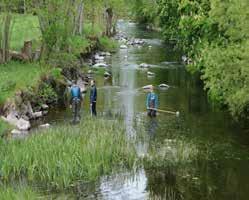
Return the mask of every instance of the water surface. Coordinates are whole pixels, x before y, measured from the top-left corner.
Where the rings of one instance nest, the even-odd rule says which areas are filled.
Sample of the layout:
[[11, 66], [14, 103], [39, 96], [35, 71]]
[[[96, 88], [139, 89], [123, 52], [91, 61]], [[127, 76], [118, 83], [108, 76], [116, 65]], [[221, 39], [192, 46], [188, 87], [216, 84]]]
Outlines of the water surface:
[[[131, 139], [137, 139], [136, 146], [138, 155], [142, 157], [150, 154], [152, 149], [156, 149], [156, 153], [160, 154], [163, 150], [167, 152], [170, 165], [150, 167], [138, 167], [130, 172], [122, 172], [101, 178], [97, 183], [81, 184], [75, 190], [66, 192], [71, 194], [55, 194], [53, 198], [104, 199], [182, 199], [197, 200], [201, 199], [238, 200], [247, 200], [249, 193], [249, 171], [248, 150], [249, 138], [240, 128], [237, 124], [232, 121], [228, 113], [212, 108], [204, 91], [202, 82], [198, 78], [189, 74], [181, 62], [181, 53], [174, 50], [172, 46], [164, 44], [159, 34], [147, 31], [135, 24], [122, 21], [118, 23], [119, 29], [124, 32], [130, 37], [145, 39], [146, 44], [140, 47], [135, 46], [120, 50], [109, 59], [113, 76], [110, 80], [106, 80], [101, 76], [96, 77], [98, 89], [98, 101], [97, 108], [99, 116], [109, 119], [120, 117], [124, 119], [127, 135]], [[159, 95], [160, 109], [180, 111], [180, 117], [160, 113], [156, 119], [151, 119], [146, 116], [145, 109], [146, 92], [140, 88], [151, 83], [156, 86], [155, 92]], [[54, 113], [46, 118], [47, 121], [55, 123], [68, 123], [72, 114], [68, 111]], [[152, 65], [150, 71], [155, 73], [154, 77], [147, 77], [147, 71], [139, 69], [140, 63], [147, 63]], [[89, 94], [87, 94], [84, 102], [83, 117], [89, 112]], [[157, 86], [163, 82], [171, 86], [168, 90], [160, 90]], [[180, 154], [186, 156], [182, 163], [174, 165]], [[181, 148], [176, 141], [183, 141]]]

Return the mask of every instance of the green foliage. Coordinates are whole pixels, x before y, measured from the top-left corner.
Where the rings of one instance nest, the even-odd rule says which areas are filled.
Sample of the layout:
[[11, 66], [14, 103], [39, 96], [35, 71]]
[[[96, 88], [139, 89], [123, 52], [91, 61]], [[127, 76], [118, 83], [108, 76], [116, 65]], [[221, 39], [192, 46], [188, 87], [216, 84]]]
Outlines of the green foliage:
[[48, 60], [48, 65], [52, 67], [62, 68], [69, 67], [73, 67], [77, 65], [78, 63], [78, 58], [73, 54], [61, 52], [55, 52], [51, 54], [50, 57], [49, 62]]
[[41, 101], [41, 103], [53, 103], [57, 101], [58, 97], [57, 92], [56, 94], [55, 90], [51, 87], [52, 86], [46, 83], [42, 83], [39, 87], [38, 94], [37, 93], [39, 101]]
[[88, 41], [85, 37], [79, 36], [73, 36], [72, 38], [71, 36], [69, 43], [71, 52], [76, 56], [80, 57], [80, 54], [88, 53], [91, 44], [89, 40]]
[[63, 77], [61, 73], [62, 73], [62, 69], [60, 68], [52, 68], [50, 73], [54, 79], [59, 80], [63, 78], [61, 77]]
[[[248, 84], [249, 78], [247, 74], [248, 70], [248, 55], [244, 52], [248, 52], [249, 34], [249, 22], [248, 18], [249, 12], [247, 8], [248, 0], [227, 0], [223, 1], [217, 0], [194, 0], [157, 0], [157, 7], [160, 20], [160, 25], [162, 29], [165, 40], [174, 40], [192, 60], [192, 64], [187, 67], [192, 72], [201, 72], [207, 90], [212, 100], [228, 107], [231, 113], [235, 117], [239, 117], [244, 115], [248, 115], [249, 105], [249, 101], [248, 90], [246, 86]], [[144, 13], [149, 19], [151, 14], [140, 12], [147, 4], [141, 0], [137, 0], [138, 12], [145, 20]]]
[[12, 180], [12, 176], [16, 177], [25, 176], [29, 182], [38, 182], [61, 189], [70, 186], [78, 181], [90, 181], [98, 179], [102, 175], [110, 173], [118, 167], [132, 168], [135, 158], [135, 151], [132, 145], [129, 144], [124, 134], [125, 131], [118, 121], [108, 121], [100, 119], [84, 118], [83, 122], [77, 126], [63, 125], [39, 132], [23, 140], [12, 140], [0, 146], [0, 157], [2, 161], [0, 165], [2, 180], [8, 182]]
[[135, 12], [135, 17], [140, 23], [153, 24], [157, 22], [158, 18], [158, 5], [156, 1], [157, 0], [135, 0], [136, 1], [131, 3], [131, 4], [134, 14]]
[[99, 46], [100, 50], [105, 51], [111, 52], [115, 52], [115, 49], [116, 51], [118, 46], [117, 43], [114, 39], [109, 38], [105, 36], [104, 37], [100, 37], [99, 40]]

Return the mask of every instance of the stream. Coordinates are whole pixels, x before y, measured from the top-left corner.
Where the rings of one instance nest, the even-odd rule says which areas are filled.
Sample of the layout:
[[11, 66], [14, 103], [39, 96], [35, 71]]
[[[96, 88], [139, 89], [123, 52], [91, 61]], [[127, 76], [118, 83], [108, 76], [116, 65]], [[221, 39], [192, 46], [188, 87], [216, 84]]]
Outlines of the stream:
[[[172, 46], [164, 43], [159, 33], [146, 30], [134, 23], [119, 20], [118, 29], [130, 37], [144, 39], [146, 43], [141, 46], [128, 46], [128, 49], [121, 49], [106, 61], [111, 64], [112, 79], [106, 80], [101, 76], [95, 76], [98, 89], [98, 101], [97, 105], [98, 117], [103, 117], [111, 120], [118, 117], [124, 120], [127, 136], [131, 139], [136, 138], [136, 148], [138, 155], [142, 157], [150, 153], [152, 149], [156, 149], [156, 154], [167, 149], [168, 160], [173, 159], [172, 163], [177, 162], [179, 152], [186, 155], [178, 165], [147, 167], [140, 166], [131, 171], [124, 171], [104, 177], [94, 183], [80, 184], [72, 191], [68, 191], [63, 194], [46, 194], [56, 199], [173, 199], [181, 199], [198, 200], [202, 199], [237, 200], [247, 200], [249, 193], [249, 136], [231, 118], [228, 113], [214, 108], [203, 90], [203, 84], [198, 77], [189, 74], [181, 62], [181, 53], [174, 50]], [[180, 111], [180, 116], [160, 113], [156, 119], [151, 119], [146, 116], [145, 103], [146, 93], [141, 87], [152, 83], [159, 98], [160, 109], [176, 111]], [[69, 123], [71, 116], [70, 108], [52, 112], [44, 119], [44, 123], [48, 122], [52, 124]], [[153, 66], [149, 70], [156, 75], [148, 78], [146, 71], [139, 68], [140, 63], [147, 63]], [[82, 113], [83, 118], [89, 111], [89, 92], [85, 98]], [[162, 90], [157, 86], [162, 83], [169, 84], [169, 89]], [[183, 141], [180, 151], [177, 141]]]

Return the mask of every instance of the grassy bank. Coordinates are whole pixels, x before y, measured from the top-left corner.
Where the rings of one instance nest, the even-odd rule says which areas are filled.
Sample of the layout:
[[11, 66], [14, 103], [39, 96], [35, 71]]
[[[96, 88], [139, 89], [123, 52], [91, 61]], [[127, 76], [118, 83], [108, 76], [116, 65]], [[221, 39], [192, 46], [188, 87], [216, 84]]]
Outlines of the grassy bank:
[[2, 145], [0, 149], [0, 158], [2, 161], [0, 164], [0, 169], [3, 181], [8, 183], [13, 177], [17, 178], [24, 175], [31, 182], [37, 182], [57, 188], [64, 188], [69, 186], [80, 180], [86, 181], [95, 180], [102, 175], [111, 173], [116, 168], [120, 168], [124, 167], [131, 168], [135, 160], [135, 152], [133, 146], [128, 143], [125, 137], [123, 127], [116, 121], [112, 122], [99, 119], [94, 120], [90, 119], [84, 119], [82, 123], [77, 126], [66, 125], [45, 130], [23, 140], [12, 140]]
[[30, 64], [26, 64], [15, 62], [11, 62], [5, 65], [0, 65], [0, 72], [1, 70], [0, 77], [0, 83], [1, 81], [0, 90], [0, 105], [4, 103], [5, 102], [7, 98], [12, 97], [17, 90], [25, 88], [28, 86], [31, 86], [35, 84], [39, 79], [44, 70], [37, 64], [34, 63]]

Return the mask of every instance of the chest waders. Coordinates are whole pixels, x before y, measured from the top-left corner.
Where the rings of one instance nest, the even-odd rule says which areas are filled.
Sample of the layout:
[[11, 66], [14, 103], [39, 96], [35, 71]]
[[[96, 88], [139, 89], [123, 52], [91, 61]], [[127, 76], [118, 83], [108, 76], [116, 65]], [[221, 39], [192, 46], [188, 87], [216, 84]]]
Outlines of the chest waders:
[[72, 101], [72, 105], [73, 119], [73, 123], [76, 123], [80, 121], [80, 116], [81, 100], [79, 98], [75, 97], [74, 97]]
[[149, 106], [149, 108], [153, 108], [154, 109], [149, 109], [148, 112], [148, 116], [152, 117], [156, 117], [156, 110], [154, 110], [155, 108], [155, 102], [156, 100], [154, 96], [152, 97], [150, 97]]

